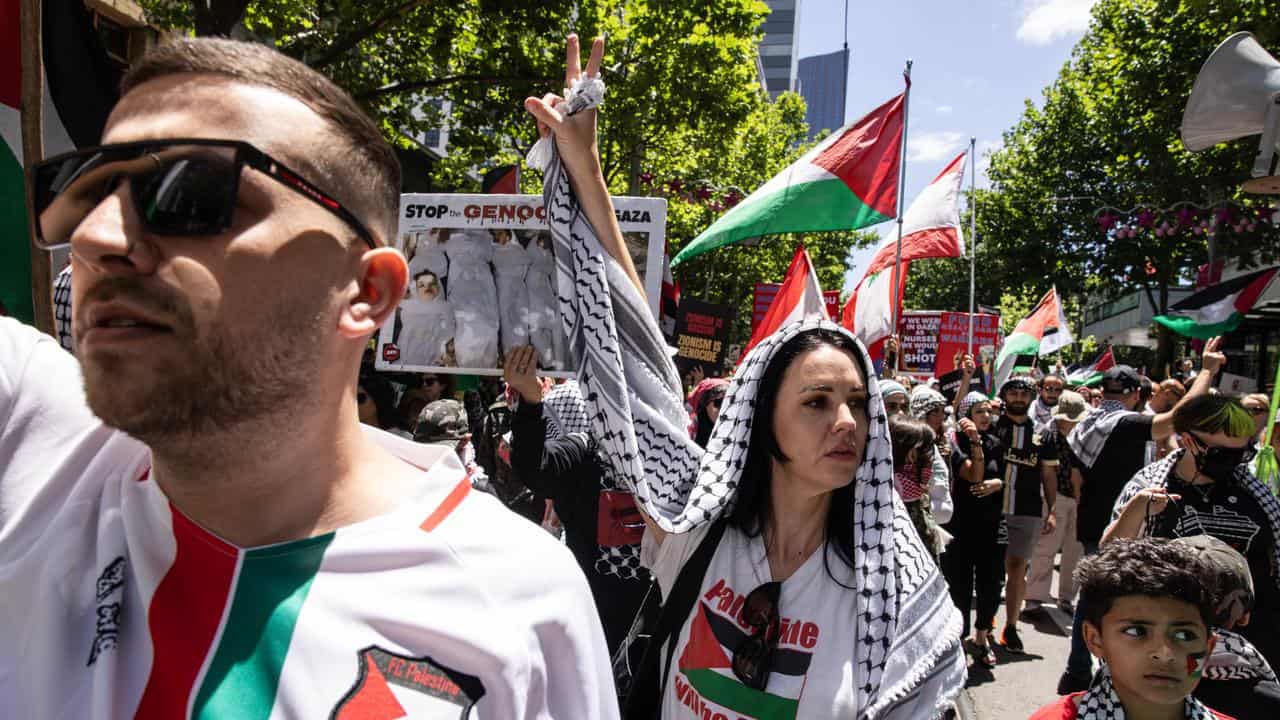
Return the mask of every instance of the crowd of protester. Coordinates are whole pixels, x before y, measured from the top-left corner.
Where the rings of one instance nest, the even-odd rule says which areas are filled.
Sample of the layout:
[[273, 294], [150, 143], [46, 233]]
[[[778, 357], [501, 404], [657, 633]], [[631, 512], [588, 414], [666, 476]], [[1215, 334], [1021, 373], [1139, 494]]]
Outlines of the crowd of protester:
[[[276, 665], [266, 706], [333, 712], [370, 702], [369, 682], [389, 675], [489, 717], [719, 718], [767, 709], [772, 717], [902, 719], [947, 716], [968, 672], [1002, 672], [1001, 653], [1025, 653], [1019, 626], [1025, 612], [1055, 606], [1072, 616], [1071, 652], [1056, 691], [1034, 720], [1159, 717], [1280, 718], [1280, 501], [1258, 477], [1258, 456], [1272, 409], [1266, 395], [1230, 396], [1213, 389], [1224, 362], [1219, 339], [1207, 341], [1200, 359], [1160, 382], [1117, 364], [1093, 386], [1073, 385], [1060, 371], [1013, 374], [994, 388], [978, 388], [973, 358], [965, 356], [956, 393], [877, 366], [850, 331], [818, 317], [791, 323], [757, 345], [726, 378], [696, 372], [685, 387], [647, 307], [595, 157], [594, 110], [550, 96], [526, 104], [560, 155], [547, 166], [549, 241], [607, 294], [565, 300], [597, 345], [572, 337], [580, 381], [543, 380], [534, 346], [503, 347], [503, 379], [377, 372], [361, 342], [392, 315], [408, 280], [403, 257], [374, 243], [358, 277], [324, 286], [367, 288], [342, 300], [340, 329], [288, 337], [340, 367], [243, 367], [217, 347], [165, 367], [210, 370], [184, 379], [227, 408], [187, 403], [164, 376], [115, 363], [86, 329], [121, 329], [81, 320], [76, 362], [48, 338], [10, 321], [0, 322], [0, 444], [10, 461], [0, 472], [0, 605], [27, 623], [1, 626], [0, 695], [31, 717], [68, 716], [92, 695], [103, 718], [203, 705], [274, 652], [317, 658], [350, 639], [350, 684], [311, 682], [336, 663]], [[151, 61], [156, 80], [135, 77], [146, 107], [163, 107], [173, 81], [203, 67], [240, 91], [266, 81], [237, 74], [246, 62], [270, 76], [294, 121], [317, 123], [330, 111], [380, 137], [350, 100], [310, 70], [256, 46], [200, 39], [177, 42]], [[108, 287], [125, 298], [150, 257], [125, 225], [78, 230], [83, 214], [70, 225], [79, 287]], [[311, 597], [325, 623], [290, 625], [281, 646], [252, 639], [206, 661], [190, 638], [230, 622], [233, 642]], [[190, 591], [223, 570], [236, 598], [263, 595], [243, 616]], [[120, 622], [125, 583], [182, 607]], [[179, 655], [214, 677], [214, 689], [186, 698], [168, 673]], [[290, 211], [294, 222], [359, 224], [308, 192], [315, 206]], [[294, 566], [254, 571], [255, 563], [328, 543], [302, 576]], [[57, 541], [76, 571], [50, 570], [27, 546]], [[228, 284], [246, 267], [270, 277], [272, 250], [215, 273]], [[27, 663], [61, 670], [69, 693], [24, 674]], [[96, 634], [90, 655], [61, 631], [88, 619]], [[253, 322], [248, 314], [226, 313], [201, 320], [214, 333]], [[167, 565], [195, 552], [208, 563], [171, 582]], [[566, 89], [584, 85], [576, 38], [570, 39]], [[285, 479], [286, 462], [257, 477], [255, 465], [286, 455], [307, 467]], [[306, 406], [298, 395], [245, 398], [289, 383], [310, 390]], [[208, 133], [231, 133], [188, 109], [176, 118]], [[192, 166], [150, 156], [180, 186]], [[209, 220], [194, 217], [145, 239], [149, 244]], [[155, 666], [144, 669], [134, 646], [155, 642]], [[79, 313], [99, 312], [103, 299], [81, 291]], [[595, 42], [585, 76], [598, 74], [603, 46]], [[275, 128], [250, 128], [287, 147]], [[235, 491], [247, 501], [228, 506], [220, 494]], [[267, 503], [262, 482], [283, 481]], [[276, 325], [253, 328], [266, 343]], [[330, 105], [306, 104], [318, 92]]]

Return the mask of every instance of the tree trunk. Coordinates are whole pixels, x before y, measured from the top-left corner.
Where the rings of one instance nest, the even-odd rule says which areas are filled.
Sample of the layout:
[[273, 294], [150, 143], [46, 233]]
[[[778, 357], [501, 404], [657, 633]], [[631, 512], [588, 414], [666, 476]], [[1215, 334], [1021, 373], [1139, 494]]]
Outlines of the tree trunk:
[[230, 36], [232, 29], [242, 20], [250, 0], [198, 0], [193, 2], [195, 30], [198, 36]]
[[[1162, 380], [1168, 377], [1172, 368], [1174, 345], [1174, 339], [1171, 331], [1163, 325], [1157, 324], [1157, 345], [1155, 363], [1155, 367], [1150, 370], [1152, 377]], [[1159, 300], [1158, 313], [1162, 315], [1167, 312], [1169, 299], [1167, 271], [1163, 271], [1160, 276]]]
[[642, 164], [644, 153], [644, 147], [642, 143], [637, 143], [633, 148], [630, 154], [628, 172], [628, 194], [632, 196], [639, 196], [643, 194], [643, 189], [641, 186], [640, 178], [642, 171]]

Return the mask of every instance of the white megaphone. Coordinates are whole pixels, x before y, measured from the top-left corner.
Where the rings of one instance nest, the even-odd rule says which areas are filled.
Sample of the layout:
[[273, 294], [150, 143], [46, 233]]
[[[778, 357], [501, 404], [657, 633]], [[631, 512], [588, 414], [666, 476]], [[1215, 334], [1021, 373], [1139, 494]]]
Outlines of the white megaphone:
[[1248, 192], [1280, 195], [1280, 179], [1277, 175], [1276, 159], [1280, 134], [1280, 63], [1262, 47], [1251, 33], [1239, 32], [1229, 37], [1216, 48], [1201, 68], [1184, 112], [1181, 133], [1184, 144], [1190, 151], [1200, 151], [1219, 143], [1250, 135], [1261, 134], [1259, 150], [1252, 171], [1252, 179], [1242, 186]]

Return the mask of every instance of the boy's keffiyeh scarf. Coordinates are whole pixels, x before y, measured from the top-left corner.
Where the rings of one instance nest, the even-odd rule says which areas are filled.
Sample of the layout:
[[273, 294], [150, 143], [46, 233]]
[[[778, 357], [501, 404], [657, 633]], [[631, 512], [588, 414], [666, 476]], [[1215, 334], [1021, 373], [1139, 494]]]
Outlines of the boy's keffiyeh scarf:
[[1230, 631], [1219, 629], [1214, 631], [1217, 636], [1217, 641], [1205, 667], [1204, 679], [1225, 681], [1242, 680], [1257, 680], [1274, 682], [1277, 678], [1269, 664], [1253, 644], [1240, 635]]
[[1118, 400], [1105, 400], [1098, 408], [1090, 412], [1071, 432], [1068, 438], [1068, 443], [1078, 459], [1087, 468], [1092, 468], [1111, 433], [1123, 417], [1139, 414], [1129, 410]]
[[[747, 450], [758, 383], [775, 351], [798, 333], [819, 328], [850, 335], [830, 321], [813, 319], [791, 324], [759, 344], [744, 361], [731, 383], [705, 453], [689, 438], [679, 378], [658, 325], [640, 292], [602, 247], [578, 205], [558, 156], [553, 156], [545, 174], [544, 198], [556, 261], [561, 316], [578, 364], [578, 378], [596, 439], [620, 479], [631, 487], [642, 508], [667, 532], [686, 532], [716, 519], [732, 507]], [[870, 429], [865, 456], [855, 478], [855, 590], [860, 597], [856, 636], [848, 641], [855, 664], [859, 720], [938, 717], [964, 685], [965, 667], [959, 644], [961, 621], [942, 579], [892, 487], [892, 465], [886, 418], [874, 375], [868, 377]], [[864, 369], [873, 367], [863, 350], [859, 359]]]
[[[612, 491], [627, 490], [627, 486], [617, 480], [610, 463], [601, 456], [592, 439], [591, 425], [586, 406], [576, 381], [570, 380], [551, 388], [543, 398], [543, 406], [546, 417], [546, 439], [550, 440], [568, 436], [576, 436], [587, 446], [596, 450], [598, 464], [601, 470], [601, 490]], [[640, 546], [636, 545], [608, 546], [598, 545], [594, 565], [596, 573], [628, 580], [634, 579], [649, 580], [649, 574], [640, 562]]]
[[[1280, 567], [1280, 500], [1265, 487], [1252, 473], [1246, 463], [1236, 466], [1232, 481], [1241, 491], [1249, 494], [1263, 510], [1269, 523], [1272, 537], [1273, 557], [1273, 567]], [[1113, 508], [1111, 523], [1115, 522], [1129, 501], [1142, 490], [1148, 488], [1167, 488], [1168, 480], [1174, 466], [1187, 450], [1178, 449], [1162, 459], [1139, 470], [1124, 487]], [[1171, 502], [1163, 512], [1177, 511], [1177, 506]], [[1273, 581], [1280, 589], [1280, 576], [1273, 577]], [[1148, 527], [1144, 532], [1151, 532]]]
[[[1077, 699], [1078, 709], [1077, 720], [1124, 720], [1127, 716], [1115, 690], [1109, 668], [1104, 664], [1099, 681]], [[1204, 705], [1189, 694], [1184, 701], [1184, 717], [1188, 720], [1215, 720], [1214, 714]]]

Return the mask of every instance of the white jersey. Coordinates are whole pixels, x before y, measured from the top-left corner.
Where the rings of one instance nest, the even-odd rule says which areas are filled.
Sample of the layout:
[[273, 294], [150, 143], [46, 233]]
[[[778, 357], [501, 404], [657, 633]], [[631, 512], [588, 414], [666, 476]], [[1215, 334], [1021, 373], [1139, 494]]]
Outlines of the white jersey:
[[[855, 714], [855, 673], [853, 660], [856, 614], [855, 592], [836, 585], [827, 572], [827, 566], [845, 585], [854, 586], [853, 571], [831, 551], [824, 564], [823, 547], [817, 550], [782, 584], [778, 610], [781, 620], [778, 644], [772, 655], [771, 672], [763, 692], [741, 684], [732, 670], [733, 651], [752, 631], [741, 619], [745, 597], [772, 578], [761, 535], [750, 539], [732, 526], [727, 527], [707, 569], [695, 607], [679, 632], [661, 704], [663, 720], [698, 720], [710, 717], [741, 718], [767, 718], [777, 720], [848, 718]], [[685, 534], [668, 534], [660, 547], [654, 547], [652, 534], [645, 534], [642, 555], [667, 598], [681, 569], [711, 527], [710, 523]]]
[[258, 548], [238, 548], [196, 525], [171, 504], [151, 476], [149, 448], [99, 422], [86, 407], [77, 365], [54, 341], [10, 319], [0, 318], [0, 653], [0, 716], [10, 718], [576, 718], [617, 717], [607, 646], [585, 581], [570, 553], [539, 529], [471, 488], [456, 455], [444, 448], [420, 445], [368, 428], [376, 442], [423, 471], [417, 491], [395, 511], [317, 537]]

